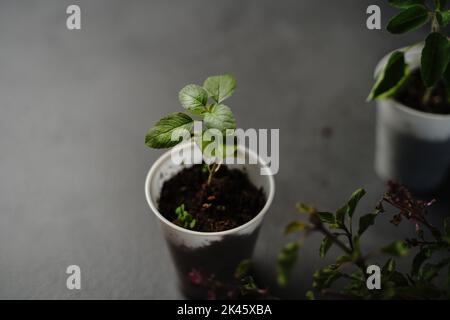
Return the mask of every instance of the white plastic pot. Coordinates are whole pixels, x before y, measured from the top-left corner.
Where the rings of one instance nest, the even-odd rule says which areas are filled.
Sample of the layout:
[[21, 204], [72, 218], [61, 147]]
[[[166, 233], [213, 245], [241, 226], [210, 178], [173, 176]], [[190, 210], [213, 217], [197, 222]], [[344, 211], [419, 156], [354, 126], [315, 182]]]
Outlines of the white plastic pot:
[[[449, 172], [450, 166], [450, 115], [444, 115], [434, 114], [418, 111], [404, 105], [392, 99], [377, 101], [376, 137], [375, 156], [375, 170], [380, 177], [385, 180], [394, 180], [406, 185], [411, 189], [418, 192], [430, 192], [437, 188], [443, 183]], [[423, 45], [418, 45], [408, 50], [405, 54], [405, 59], [411, 69], [419, 68], [421, 52]], [[388, 57], [384, 57], [377, 67], [375, 73], [379, 72], [387, 62]]]
[[[205, 298], [205, 289], [192, 283], [190, 275], [194, 272], [199, 272], [203, 275], [213, 275], [218, 279], [226, 280], [231, 277], [237, 265], [243, 260], [251, 257], [262, 221], [272, 202], [275, 189], [273, 175], [261, 175], [260, 169], [269, 174], [269, 169], [263, 161], [253, 151], [239, 147], [236, 153], [238, 157], [246, 156], [257, 161], [257, 165], [227, 165], [231, 168], [239, 168], [247, 173], [250, 181], [257, 187], [263, 189], [267, 199], [265, 206], [252, 220], [236, 228], [219, 232], [198, 232], [182, 228], [167, 220], [158, 210], [158, 200], [164, 182], [172, 177], [186, 166], [175, 164], [171, 159], [171, 152], [169, 151], [164, 154], [154, 163], [149, 172], [145, 184], [145, 193], [149, 206], [158, 219], [162, 228], [163, 234], [169, 247], [178, 275], [181, 290], [188, 298]], [[188, 143], [178, 147], [184, 149], [192, 148], [192, 143]]]

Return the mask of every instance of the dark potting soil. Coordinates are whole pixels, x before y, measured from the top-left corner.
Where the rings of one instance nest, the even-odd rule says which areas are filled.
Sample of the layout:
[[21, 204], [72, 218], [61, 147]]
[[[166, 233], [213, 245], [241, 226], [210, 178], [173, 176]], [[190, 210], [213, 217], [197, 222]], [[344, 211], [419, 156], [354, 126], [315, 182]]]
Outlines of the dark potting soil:
[[423, 83], [419, 69], [415, 69], [411, 74], [409, 78], [397, 94], [396, 93], [395, 99], [399, 102], [413, 109], [429, 113], [440, 114], [450, 114], [450, 105], [448, 102], [448, 94], [442, 81], [439, 82], [432, 93], [428, 104], [424, 106], [423, 99], [426, 89]]
[[162, 215], [171, 222], [183, 227], [175, 213], [176, 208], [183, 204], [185, 209], [196, 221], [193, 230], [204, 232], [216, 232], [231, 229], [246, 223], [256, 216], [262, 209], [266, 202], [266, 197], [262, 189], [258, 189], [250, 182], [246, 173], [236, 169], [229, 169], [223, 164], [214, 176], [210, 184], [207, 184], [208, 174], [203, 165], [195, 165], [190, 168], [186, 168], [164, 183], [158, 205]]

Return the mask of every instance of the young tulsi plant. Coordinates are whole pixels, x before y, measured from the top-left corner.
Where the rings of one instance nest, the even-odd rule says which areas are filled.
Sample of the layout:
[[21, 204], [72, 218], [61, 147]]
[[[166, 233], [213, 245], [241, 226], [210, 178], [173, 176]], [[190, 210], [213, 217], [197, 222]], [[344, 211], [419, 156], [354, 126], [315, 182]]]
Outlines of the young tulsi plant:
[[[430, 26], [430, 32], [425, 40], [421, 56], [420, 75], [425, 88], [420, 101], [426, 111], [428, 107], [431, 99], [437, 88], [440, 83], [444, 85], [446, 90], [446, 97], [442, 98], [449, 100], [450, 96], [449, 92], [450, 86], [450, 68], [449, 63], [450, 59], [449, 42], [447, 36], [443, 34], [442, 29], [448, 25], [450, 21], [450, 11], [446, 9], [447, 0], [436, 0], [432, 1], [418, 0], [389, 0], [389, 4], [401, 10], [401, 11], [390, 20], [387, 26], [387, 31], [393, 34], [402, 34], [406, 32], [415, 30], [427, 24]], [[405, 52], [410, 48], [394, 51], [389, 57], [387, 62], [382, 70], [378, 73], [376, 81], [369, 95], [368, 100], [372, 100], [388, 98], [397, 94], [402, 89], [413, 72], [405, 60]]]
[[[210, 158], [215, 158], [206, 167], [209, 173], [208, 180], [209, 185], [214, 175], [219, 170], [222, 159], [235, 153], [235, 145], [227, 145], [225, 140], [220, 142], [222, 148], [214, 149], [207, 147], [213, 142], [211, 137], [206, 137], [205, 131], [209, 129], [218, 130], [225, 137], [229, 131], [236, 129], [236, 123], [235, 118], [230, 108], [226, 105], [223, 102], [232, 95], [236, 87], [236, 81], [234, 77], [230, 75], [209, 76], [204, 82], [202, 86], [191, 84], [185, 86], [179, 93], [179, 100], [182, 106], [190, 115], [178, 112], [167, 115], [157, 122], [154, 127], [149, 130], [145, 138], [146, 145], [152, 148], [171, 148], [183, 141], [181, 130], [188, 133], [191, 139], [193, 138], [202, 151], [205, 157]], [[194, 120], [191, 116], [199, 119], [202, 123], [202, 132], [199, 134], [194, 132]]]
[[175, 213], [177, 217], [177, 219], [185, 229], [186, 228], [192, 229], [195, 227], [196, 223], [196, 219], [191, 216], [188, 211], [185, 210], [185, 208], [184, 204], [181, 204], [180, 206], [176, 208]]
[[[351, 299], [448, 299], [450, 295], [450, 218], [445, 218], [442, 230], [434, 226], [426, 219], [428, 207], [435, 201], [416, 200], [404, 186], [391, 182], [388, 190], [372, 212], [359, 217], [358, 228], [353, 228], [355, 210], [359, 201], [366, 193], [362, 188], [354, 192], [347, 203], [335, 212], [323, 212], [304, 204], [298, 205], [298, 211], [307, 216], [307, 221], [294, 221], [285, 228], [285, 234], [301, 232], [302, 236], [315, 231], [324, 235], [318, 254], [323, 258], [333, 246], [343, 253], [334, 263], [316, 271], [313, 275], [313, 289], [307, 292], [306, 297], [313, 300], [315, 296]], [[385, 204], [397, 209], [390, 222], [397, 226], [403, 220], [409, 220], [415, 225], [416, 237], [396, 241], [367, 253], [363, 252], [360, 242], [365, 232], [374, 225], [379, 216], [386, 215]], [[280, 252], [278, 261], [279, 283], [285, 285], [295, 264], [298, 252], [304, 240], [303, 237], [290, 243]], [[381, 264], [381, 290], [369, 290], [366, 283], [368, 277], [367, 268], [372, 263], [377, 264], [382, 255], [393, 256]], [[409, 272], [403, 273], [397, 270], [395, 258], [403, 257], [416, 250]], [[447, 278], [436, 282], [439, 273], [444, 270]], [[343, 288], [334, 285], [339, 279]]]

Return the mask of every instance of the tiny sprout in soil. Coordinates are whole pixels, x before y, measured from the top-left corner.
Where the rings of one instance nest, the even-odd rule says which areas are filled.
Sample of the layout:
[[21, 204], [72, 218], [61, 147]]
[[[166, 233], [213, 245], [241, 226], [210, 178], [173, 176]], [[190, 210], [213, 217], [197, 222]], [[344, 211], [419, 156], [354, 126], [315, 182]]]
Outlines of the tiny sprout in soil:
[[184, 204], [181, 204], [180, 206], [175, 209], [175, 213], [179, 222], [186, 228], [192, 229], [195, 227], [196, 223], [196, 219], [195, 219], [190, 215], [188, 211], [185, 210], [185, 208]]

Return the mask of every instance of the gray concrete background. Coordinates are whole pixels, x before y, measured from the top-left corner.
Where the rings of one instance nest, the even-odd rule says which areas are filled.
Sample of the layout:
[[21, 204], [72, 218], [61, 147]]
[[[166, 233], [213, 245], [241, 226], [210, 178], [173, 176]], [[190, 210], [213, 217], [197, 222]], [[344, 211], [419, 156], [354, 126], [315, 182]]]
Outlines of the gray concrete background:
[[[365, 186], [369, 194], [362, 203], [360, 211], [370, 210], [385, 188], [373, 172], [374, 107], [364, 102], [372, 83], [371, 74], [378, 59], [390, 50], [420, 39], [420, 33], [396, 38], [383, 32], [365, 29], [366, 5], [384, 1], [343, 0], [339, 1], [207, 1], [25, 1], [1, 0], [0, 5], [0, 299], [45, 299], [136, 299], [179, 298], [173, 279], [173, 268], [156, 221], [146, 204], [143, 185], [147, 170], [162, 152], [145, 148], [144, 137], [147, 129], [164, 114], [180, 110], [176, 93], [187, 83], [200, 83], [208, 74], [233, 73], [239, 82], [236, 92], [230, 103], [241, 128], [280, 128], [281, 169], [276, 178], [276, 196], [259, 239], [255, 259], [260, 279], [273, 286], [277, 251], [288, 240], [282, 236], [283, 226], [295, 217], [294, 204], [301, 200], [331, 210], [341, 205], [354, 189]], [[291, 286], [283, 291], [272, 289], [284, 297], [302, 297], [311, 282], [311, 272], [323, 263], [318, 256], [319, 237], [312, 237], [304, 248]], [[412, 232], [412, 228], [399, 229], [384, 223], [367, 235], [367, 246]], [[67, 31], [65, 9], [70, 4], [80, 4], [82, 11], [82, 31]], [[67, 291], [65, 267], [75, 263], [82, 268], [82, 291]], [[334, 132], [328, 140], [320, 135], [325, 126]], [[434, 219], [441, 219], [447, 207], [435, 209]], [[387, 11], [383, 11], [383, 21], [387, 20]]]

